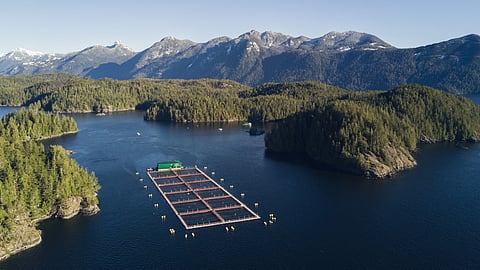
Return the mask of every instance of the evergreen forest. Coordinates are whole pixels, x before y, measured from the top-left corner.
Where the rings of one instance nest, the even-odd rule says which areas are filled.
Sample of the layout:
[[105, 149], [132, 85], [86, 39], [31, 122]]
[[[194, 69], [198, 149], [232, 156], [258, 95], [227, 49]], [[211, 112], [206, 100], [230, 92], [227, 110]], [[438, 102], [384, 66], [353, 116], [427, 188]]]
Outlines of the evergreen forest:
[[269, 151], [287, 153], [304, 153], [317, 163], [373, 177], [384, 177], [417, 165], [411, 153], [415, 151], [418, 143], [455, 142], [476, 142], [480, 140], [480, 107], [468, 99], [423, 86], [415, 85], [407, 85], [385, 92], [355, 93], [344, 99], [337, 99], [311, 110], [295, 114], [284, 120], [265, 137], [266, 146]]
[[268, 152], [296, 152], [305, 154], [317, 163], [375, 177], [383, 177], [417, 165], [412, 153], [417, 149], [417, 144], [452, 141], [478, 141], [480, 137], [479, 107], [465, 98], [420, 85], [405, 85], [389, 91], [370, 91], [354, 92], [317, 82], [306, 81], [302, 82], [268, 83], [255, 87], [249, 87], [232, 81], [207, 79], [193, 80], [166, 80], [136, 79], [123, 81], [108, 79], [95, 80], [60, 74], [25, 77], [0, 77], [0, 103], [4, 105], [32, 105], [47, 111], [60, 112], [109, 112], [140, 109], [145, 111], [145, 120], [154, 121], [189, 122], [249, 121], [254, 122], [275, 122], [275, 128], [265, 136], [265, 144]]
[[39, 237], [38, 232], [35, 227], [37, 221], [55, 215], [58, 208], [65, 204], [73, 197], [81, 198], [82, 207], [95, 206], [99, 203], [95, 194], [99, 189], [98, 181], [93, 173], [89, 173], [70, 158], [66, 150], [60, 146], [53, 145], [47, 147], [35, 140], [77, 131], [76, 123], [72, 118], [55, 114], [38, 111], [38, 106], [32, 106], [28, 109], [22, 109], [4, 116], [0, 124], [0, 258], [23, 247]]

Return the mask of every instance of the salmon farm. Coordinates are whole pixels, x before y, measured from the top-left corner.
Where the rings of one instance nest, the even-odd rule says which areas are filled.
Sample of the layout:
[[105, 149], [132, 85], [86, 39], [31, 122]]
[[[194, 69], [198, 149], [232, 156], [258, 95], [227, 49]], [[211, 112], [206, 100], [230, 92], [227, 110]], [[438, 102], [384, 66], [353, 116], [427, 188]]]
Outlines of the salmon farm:
[[205, 173], [197, 167], [183, 167], [179, 161], [166, 162], [158, 163], [156, 168], [151, 168], [147, 169], [147, 175], [172, 209], [183, 225], [187, 230], [248, 221], [260, 219], [260, 216], [253, 211]]

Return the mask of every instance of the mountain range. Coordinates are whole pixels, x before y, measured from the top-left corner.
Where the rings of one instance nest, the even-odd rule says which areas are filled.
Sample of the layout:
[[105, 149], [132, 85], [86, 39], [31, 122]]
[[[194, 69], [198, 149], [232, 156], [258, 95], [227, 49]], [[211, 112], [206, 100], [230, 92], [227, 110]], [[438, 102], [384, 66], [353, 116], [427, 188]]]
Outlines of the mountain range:
[[276, 82], [314, 80], [352, 90], [379, 89], [391, 89], [403, 84], [414, 83], [426, 85], [459, 94], [476, 93], [480, 92], [480, 35], [470, 35], [438, 43], [415, 48], [397, 48], [371, 34], [355, 32], [331, 32], [319, 38], [295, 37], [269, 31], [261, 33], [253, 30], [235, 38], [219, 37], [203, 43], [167, 37], [138, 53], [118, 42], [110, 46], [93, 46], [80, 51], [66, 54], [46, 54], [20, 49], [0, 56], [0, 75], [29, 75], [62, 72], [95, 79], [107, 77], [115, 79], [147, 78], [164, 79], [187, 79], [210, 78], [234, 80], [252, 86], [267, 82]]

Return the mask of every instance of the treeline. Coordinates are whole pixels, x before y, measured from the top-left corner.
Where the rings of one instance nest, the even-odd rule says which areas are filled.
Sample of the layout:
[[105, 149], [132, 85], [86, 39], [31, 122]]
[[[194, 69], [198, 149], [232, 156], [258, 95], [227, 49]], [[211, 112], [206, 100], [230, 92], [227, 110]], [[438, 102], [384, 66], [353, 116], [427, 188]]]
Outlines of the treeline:
[[325, 106], [289, 117], [268, 134], [265, 139], [267, 149], [276, 152], [298, 152], [305, 153], [320, 164], [326, 164], [358, 173], [381, 177], [389, 175], [406, 168], [415, 166], [415, 161], [410, 153], [416, 149], [418, 142], [469, 141], [480, 141], [480, 107], [465, 98], [456, 96], [430, 88], [416, 85], [408, 85], [387, 92], [359, 93], [352, 95], [347, 99], [340, 99], [332, 101]]
[[41, 108], [47, 111], [60, 112], [108, 112], [139, 109], [146, 109], [154, 102], [167, 101], [171, 98], [177, 99], [186, 97], [203, 96], [213, 97], [226, 94], [233, 95], [247, 87], [232, 81], [207, 79], [191, 81], [185, 80], [161, 80], [139, 79], [124, 81], [108, 79], [96, 80], [65, 75], [59, 75], [55, 77], [44, 76], [20, 77], [0, 77], [0, 105], [28, 105], [39, 102]]
[[37, 92], [32, 89], [26, 90], [30, 87], [36, 84], [46, 84], [50, 83], [57, 82], [67, 81], [75, 78], [75, 76], [66, 74], [60, 74], [49, 74], [30, 76], [0, 76], [0, 105], [17, 106], [25, 105], [30, 100], [42, 94], [46, 94], [43, 92]]
[[218, 94], [214, 96], [196, 96], [174, 97], [153, 103], [146, 111], [145, 116], [146, 120], [166, 121], [181, 122], [210, 122], [233, 121], [240, 121], [247, 120], [255, 122], [263, 122], [276, 120], [285, 118], [290, 115], [301, 110], [305, 106], [304, 102], [291, 98], [273, 95], [268, 97], [263, 96], [246, 99], [240, 98], [235, 95]]
[[167, 99], [155, 102], [147, 109], [145, 116], [146, 120], [168, 121], [181, 122], [201, 122], [234, 121], [248, 120], [254, 122], [265, 122], [283, 119], [295, 113], [312, 109], [329, 101], [343, 96], [347, 96], [349, 92], [338, 88], [315, 82], [297, 82], [299, 83], [267, 84], [254, 88], [246, 88], [242, 90], [233, 92], [216, 91], [209, 94], [200, 96], [188, 94], [184, 95], [174, 96]]
[[11, 141], [21, 141], [38, 140], [48, 138], [65, 134], [77, 132], [78, 130], [76, 123], [73, 118], [45, 112], [40, 110], [39, 104], [32, 104], [28, 109], [22, 108], [14, 113], [7, 114], [1, 119], [0, 130], [0, 135]]
[[[76, 125], [72, 118], [38, 112], [34, 107], [27, 110], [23, 109], [7, 115], [2, 119], [0, 127], [0, 258], [28, 243], [29, 235], [38, 234], [32, 221], [50, 216], [60, 207], [68, 202], [71, 197], [81, 197], [83, 207], [96, 206], [98, 202], [96, 194], [99, 188], [97, 179], [93, 173], [89, 173], [68, 156], [67, 151], [60, 146], [51, 146], [46, 149], [42, 144], [33, 141], [33, 140], [76, 130]], [[24, 140], [29, 137], [31, 140]]]
[[[54, 79], [48, 78], [42, 82], [35, 76], [32, 84], [21, 91], [0, 89], [1, 94], [26, 105], [37, 104], [43, 109], [58, 112], [102, 112], [124, 110], [145, 109], [145, 120], [184, 122], [250, 121], [259, 122], [283, 120], [265, 139], [268, 150], [282, 152], [305, 152], [320, 163], [324, 163], [378, 176], [382, 176], [416, 165], [411, 153], [419, 142], [459, 141], [478, 140], [478, 107], [464, 98], [447, 94], [441, 91], [417, 85], [408, 85], [386, 92], [353, 92], [315, 82], [270, 83], [252, 88], [231, 81], [206, 79], [198, 80], [157, 80], [141, 79], [118, 81], [109, 79], [95, 80], [65, 76]], [[27, 82], [16, 83], [25, 86]]]
[[0, 77], [0, 102], [4, 105], [29, 105], [38, 103], [43, 110], [57, 112], [108, 112], [125, 110], [146, 109], [145, 120], [188, 122], [242, 121], [266, 122], [285, 118], [294, 113], [314, 108], [327, 101], [337, 97], [347, 95], [348, 91], [316, 82], [305, 82], [276, 84], [272, 83], [263, 85], [253, 88], [230, 81], [205, 79], [199, 80], [160, 80], [140, 79], [121, 81], [109, 79], [95, 80], [59, 74], [61, 75], [22, 77]]

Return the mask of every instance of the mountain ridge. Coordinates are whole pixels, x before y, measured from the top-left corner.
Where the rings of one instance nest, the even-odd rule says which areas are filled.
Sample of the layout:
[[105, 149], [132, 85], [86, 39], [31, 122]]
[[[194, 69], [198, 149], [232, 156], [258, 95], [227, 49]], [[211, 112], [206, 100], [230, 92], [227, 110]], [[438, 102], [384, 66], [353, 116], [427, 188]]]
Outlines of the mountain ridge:
[[65, 54], [17, 53], [17, 59], [12, 52], [0, 56], [0, 75], [30, 75], [63, 72], [96, 79], [107, 77], [115, 79], [147, 78], [162, 79], [197, 79], [202, 78], [229, 79], [253, 86], [268, 82], [276, 82], [314, 80], [353, 90], [378, 89], [390, 89], [406, 83], [418, 83], [460, 94], [480, 92], [480, 36], [473, 34], [445, 41], [414, 48], [397, 48], [374, 35], [354, 31], [340, 32], [330, 32], [320, 37], [312, 38], [302, 36], [294, 37], [281, 33], [269, 31], [261, 32], [252, 30], [234, 38], [226, 37], [217, 37], [201, 44], [187, 39], [182, 40], [172, 37], [166, 37], [139, 52], [135, 52], [119, 42], [109, 46], [91, 46], [80, 51]]

